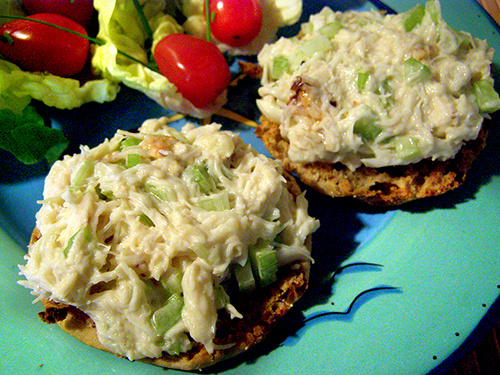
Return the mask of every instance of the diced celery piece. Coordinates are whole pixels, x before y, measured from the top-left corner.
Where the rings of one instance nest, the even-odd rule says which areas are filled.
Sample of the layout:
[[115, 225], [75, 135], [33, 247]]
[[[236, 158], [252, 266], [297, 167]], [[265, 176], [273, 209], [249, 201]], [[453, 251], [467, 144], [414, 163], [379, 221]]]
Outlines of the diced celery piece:
[[120, 150], [121, 150], [127, 147], [135, 146], [141, 143], [141, 140], [137, 138], [131, 137], [127, 137], [120, 142], [120, 147], [119, 145]]
[[368, 106], [367, 110], [363, 112], [359, 118], [355, 122], [353, 128], [353, 133], [368, 141], [374, 141], [377, 137], [383, 130], [376, 124], [378, 117]]
[[394, 147], [397, 154], [401, 159], [406, 160], [410, 160], [422, 157], [422, 153], [419, 145], [417, 141], [412, 137], [408, 135], [404, 136], [398, 136], [392, 139], [391, 143]]
[[300, 48], [296, 50], [291, 57], [290, 62], [290, 71], [294, 71], [307, 59], [306, 56], [303, 51]]
[[431, 78], [431, 70], [427, 65], [423, 64], [414, 58], [413, 57], [404, 61], [403, 66], [405, 80], [409, 83], [423, 82]]
[[94, 169], [95, 164], [94, 161], [88, 160], [84, 160], [79, 168], [74, 175], [71, 182], [71, 187], [80, 187], [84, 185], [85, 181], [88, 177], [92, 176]]
[[147, 226], [151, 227], [155, 226], [154, 222], [145, 214], [143, 212], [139, 217], [140, 222]]
[[277, 262], [276, 251], [270, 244], [264, 243], [259, 243], [249, 249], [249, 256], [254, 276], [258, 282], [259, 286], [264, 287], [277, 280]]
[[241, 292], [245, 292], [254, 290], [256, 286], [256, 282], [252, 270], [251, 262], [247, 261], [244, 266], [237, 264], [234, 267], [234, 273], [238, 286], [238, 287]]
[[283, 56], [278, 56], [273, 59], [271, 73], [271, 78], [275, 80], [278, 80], [284, 73], [288, 71], [289, 66], [289, 62], [287, 58]]
[[210, 257], [211, 253], [210, 249], [203, 245], [199, 244], [192, 246], [192, 249], [196, 255], [200, 258], [204, 260], [208, 263], [211, 264], [211, 262]]
[[86, 226], [81, 228], [75, 233], [70, 237], [66, 246], [63, 250], [62, 252], [65, 258], [66, 257], [67, 257], [70, 250], [74, 245], [75, 241], [80, 234], [84, 236], [84, 240], [88, 242], [91, 238], [90, 232], [89, 228]]
[[191, 143], [182, 133], [175, 129], [171, 127], [167, 127], [166, 129], [170, 136], [184, 143], [189, 144]]
[[361, 92], [366, 88], [366, 85], [371, 75], [369, 72], [359, 72], [357, 76], [357, 83], [358, 91]]
[[437, 24], [439, 21], [439, 11], [438, 9], [435, 1], [427, 1], [425, 5], [425, 11], [431, 18], [434, 24]]
[[163, 307], [155, 311], [151, 319], [151, 323], [156, 332], [158, 336], [162, 337], [167, 332], [181, 319], [181, 314], [184, 304], [183, 298], [180, 293], [175, 293], [171, 296], [170, 296]]
[[487, 113], [492, 113], [500, 109], [500, 98], [498, 94], [495, 90], [492, 82], [484, 79], [475, 82], [472, 86], [473, 92], [475, 95], [477, 104], [480, 111]]
[[230, 299], [223, 286], [219, 284], [214, 289], [215, 299], [215, 303], [218, 309], [224, 308], [226, 305], [230, 303]]
[[103, 190], [100, 184], [98, 183], [95, 187], [96, 194], [98, 195], [99, 199], [107, 201], [108, 200], [112, 199], [114, 196], [111, 190]]
[[318, 31], [318, 33], [330, 39], [332, 39], [342, 28], [342, 27], [341, 23], [337, 21], [333, 21], [320, 28]]
[[310, 22], [305, 22], [307, 23], [303, 23], [300, 25], [301, 31], [304, 34], [309, 34], [314, 32], [314, 24]]
[[306, 42], [302, 45], [300, 49], [306, 57], [311, 57], [318, 53], [323, 53], [328, 51], [331, 47], [330, 41], [327, 37], [320, 35]]
[[177, 195], [174, 187], [166, 184], [156, 185], [146, 183], [144, 186], [144, 190], [149, 194], [162, 201], [167, 202], [177, 201]]
[[199, 187], [201, 192], [208, 195], [211, 191], [215, 190], [215, 182], [210, 174], [206, 165], [194, 164], [187, 169], [187, 171], [190, 175], [192, 179]]
[[421, 23], [425, 14], [425, 8], [422, 4], [418, 4], [418, 5], [408, 12], [408, 15], [404, 21], [404, 27], [407, 32], [409, 32], [414, 29], [417, 25]]
[[134, 167], [141, 163], [141, 159], [140, 155], [136, 154], [128, 154], [126, 157], [126, 169]]
[[159, 280], [162, 286], [169, 296], [178, 293], [176, 294], [181, 294], [182, 292], [182, 276], [183, 276], [182, 272], [179, 271], [174, 273], [167, 277], [163, 277]]
[[458, 48], [462, 50], [466, 50], [470, 49], [473, 45], [473, 40], [471, 34], [468, 33], [463, 31], [458, 31], [455, 33], [457, 44], [458, 44]]
[[213, 194], [205, 198], [200, 199], [195, 205], [207, 211], [225, 211], [231, 209], [228, 193], [225, 191], [221, 191], [223, 192], [217, 194]]
[[179, 341], [175, 341], [177, 342], [172, 343], [166, 350], [169, 355], [175, 356], [180, 354], [182, 349], [181, 342]]

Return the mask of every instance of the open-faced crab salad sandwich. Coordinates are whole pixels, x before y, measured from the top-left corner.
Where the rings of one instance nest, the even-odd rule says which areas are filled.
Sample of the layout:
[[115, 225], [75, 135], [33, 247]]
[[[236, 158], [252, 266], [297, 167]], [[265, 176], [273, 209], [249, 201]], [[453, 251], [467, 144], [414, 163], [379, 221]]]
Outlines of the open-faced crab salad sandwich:
[[66, 157], [54, 164], [46, 179], [41, 208], [36, 217], [36, 226], [24, 264], [19, 266], [23, 280], [18, 283], [29, 288], [46, 309], [39, 314], [45, 322], [59, 324], [63, 330], [89, 345], [134, 360], [141, 360], [161, 366], [186, 370], [202, 368], [241, 352], [261, 341], [307, 289], [309, 276], [311, 235], [320, 223], [308, 215], [307, 201], [292, 177], [284, 174], [280, 163], [257, 152], [232, 132], [220, 130], [218, 123], [199, 127], [188, 123], [179, 131], [166, 125], [167, 119], [147, 120], [136, 132], [118, 131], [114, 137], [93, 148], [82, 146], [81, 153]]
[[455, 31], [442, 19], [439, 1], [430, 1], [398, 15], [387, 15], [374, 11], [359, 11], [335, 12], [326, 7], [303, 25], [299, 34], [291, 38], [283, 38], [265, 47], [258, 56], [258, 61], [263, 70], [258, 105], [263, 114], [258, 133], [273, 156], [283, 160], [285, 169], [297, 174], [303, 182], [330, 196], [353, 196], [374, 204], [399, 204], [413, 199], [437, 195], [459, 186], [474, 159], [484, 146], [487, 130], [483, 122], [493, 112], [500, 108], [500, 99], [494, 89], [490, 71], [494, 52], [484, 40], [480, 40], [463, 31]]

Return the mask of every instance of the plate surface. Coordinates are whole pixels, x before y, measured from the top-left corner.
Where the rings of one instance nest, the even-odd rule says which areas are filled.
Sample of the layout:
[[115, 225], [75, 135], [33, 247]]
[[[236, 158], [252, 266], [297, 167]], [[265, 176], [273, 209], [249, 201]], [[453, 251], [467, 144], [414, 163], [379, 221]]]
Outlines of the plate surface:
[[[439, 373], [447, 369], [456, 357], [498, 313], [497, 302], [500, 292], [500, 234], [498, 222], [500, 207], [500, 134], [496, 115], [487, 147], [478, 159], [463, 186], [440, 197], [414, 202], [394, 210], [372, 208], [350, 199], [330, 199], [312, 191], [307, 192], [311, 214], [321, 220], [321, 227], [314, 235], [314, 264], [310, 290], [268, 340], [250, 352], [206, 371], [210, 373], [242, 374], [250, 372], [264, 374], [289, 373], [318, 374], [414, 374]], [[0, 154], [0, 246], [2, 254], [0, 265], [1, 306], [0, 315], [0, 350], [8, 360], [0, 362], [0, 373], [74, 373], [165, 374], [163, 369], [119, 358], [90, 348], [65, 334], [56, 326], [42, 324], [37, 316], [42, 305], [33, 305], [29, 291], [16, 284], [19, 279], [17, 264], [22, 263], [41, 198], [46, 165], [26, 167], [4, 154]], [[120, 128], [129, 129], [137, 126], [146, 119], [170, 114], [138, 93], [124, 88], [115, 102], [103, 105], [92, 104], [70, 111], [47, 110], [52, 119], [68, 133], [75, 153], [79, 144], [96, 145]], [[474, 0], [442, 0], [443, 16], [452, 27], [470, 32], [500, 51], [500, 33], [488, 15]], [[328, 4], [335, 10], [368, 9], [374, 6], [366, 1], [306, 1], [305, 13], [315, 13]], [[232, 128], [259, 151], [268, 154], [250, 128]], [[416, 1], [384, 1], [397, 12], [412, 8]], [[374, 264], [347, 267], [339, 274], [333, 274], [335, 268], [359, 262]], [[499, 84], [500, 60], [496, 54], [493, 68]], [[285, 31], [292, 36], [298, 29], [293, 27]], [[362, 291], [375, 289], [356, 298]]]

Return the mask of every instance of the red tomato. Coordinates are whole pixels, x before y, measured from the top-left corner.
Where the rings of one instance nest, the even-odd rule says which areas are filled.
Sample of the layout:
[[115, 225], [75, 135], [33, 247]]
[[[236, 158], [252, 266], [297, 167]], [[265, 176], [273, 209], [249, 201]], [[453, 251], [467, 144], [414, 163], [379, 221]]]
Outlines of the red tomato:
[[90, 22], [94, 11], [93, 4], [93, 0], [23, 0], [22, 2], [28, 14], [45, 13], [53, 13], [62, 15], [75, 21], [86, 27]]
[[210, 12], [214, 17], [211, 23], [211, 32], [219, 41], [231, 46], [236, 47], [246, 45], [258, 35], [262, 26], [262, 8], [259, 0], [210, 0]]
[[155, 61], [163, 75], [176, 86], [180, 93], [197, 108], [205, 107], [216, 99], [230, 83], [231, 75], [227, 62], [222, 54], [214, 44], [199, 38], [185, 34], [170, 34], [159, 42], [154, 51]]
[[[10, 42], [4, 37], [0, 42], [0, 54], [4, 55], [6, 59], [14, 63], [24, 70], [42, 72], [46, 71], [55, 75], [66, 77], [73, 76], [82, 70], [87, 60], [89, 48], [89, 40], [54, 27], [27, 20], [14, 20], [0, 26], [0, 35], [8, 35]], [[63, 27], [87, 35], [83, 26], [65, 17], [55, 14], [38, 14], [28, 17]]]

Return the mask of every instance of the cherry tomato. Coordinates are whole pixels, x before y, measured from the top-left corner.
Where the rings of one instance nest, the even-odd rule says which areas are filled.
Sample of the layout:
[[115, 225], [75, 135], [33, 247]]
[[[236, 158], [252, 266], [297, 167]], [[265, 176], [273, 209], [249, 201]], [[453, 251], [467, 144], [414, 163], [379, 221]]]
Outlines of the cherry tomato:
[[[73, 76], [82, 70], [87, 60], [89, 48], [89, 40], [54, 27], [27, 20], [14, 20], [0, 26], [0, 33], [3, 37], [0, 41], [0, 53], [8, 60], [25, 70], [42, 72], [46, 71], [55, 75], [66, 77]], [[60, 15], [43, 13], [27, 17], [66, 28], [87, 35], [84, 27], [74, 21]]]
[[28, 14], [45, 13], [53, 13], [62, 15], [75, 21], [86, 27], [91, 21], [94, 9], [92, 0], [23, 0], [22, 2]]
[[210, 0], [210, 14], [212, 14], [213, 20], [211, 23], [211, 31], [217, 40], [230, 46], [235, 47], [246, 45], [258, 35], [262, 26], [262, 8], [259, 0]]
[[228, 65], [223, 55], [214, 44], [199, 38], [185, 34], [170, 34], [159, 42], [154, 51], [154, 58], [162, 74], [175, 85], [180, 93], [197, 108], [205, 107], [216, 99], [230, 83], [231, 75]]

